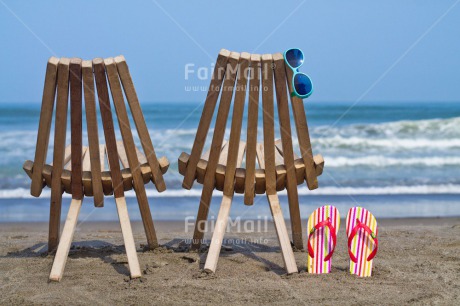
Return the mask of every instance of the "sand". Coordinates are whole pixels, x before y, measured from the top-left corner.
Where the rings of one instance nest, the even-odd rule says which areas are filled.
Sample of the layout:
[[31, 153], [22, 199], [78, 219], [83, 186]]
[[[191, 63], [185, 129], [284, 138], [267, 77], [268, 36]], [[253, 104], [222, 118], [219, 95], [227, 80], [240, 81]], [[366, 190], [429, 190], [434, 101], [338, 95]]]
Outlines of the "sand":
[[[272, 225], [266, 233], [230, 233], [225, 237], [240, 239], [240, 241], [227, 241], [219, 261], [216, 274], [210, 275], [200, 272], [206, 258], [206, 253], [199, 254], [183, 252], [183, 240], [191, 237], [191, 233], [184, 233], [184, 222], [156, 222], [158, 237], [163, 247], [155, 251], [143, 252], [141, 246], [145, 239], [141, 222], [133, 222], [139, 258], [144, 275], [141, 279], [130, 280], [120, 231], [116, 223], [87, 222], [80, 225], [76, 234], [63, 279], [60, 283], [47, 283], [53, 257], [46, 254], [47, 223], [0, 223], [0, 304], [135, 304], [263, 304], [272, 303], [281, 304], [372, 305], [429, 304], [452, 305], [460, 298], [460, 218], [432, 219], [380, 219], [380, 250], [375, 260], [375, 266], [372, 278], [361, 279], [348, 274], [348, 259], [344, 225], [340, 230], [336, 252], [332, 260], [333, 268], [329, 275], [309, 275], [306, 271], [306, 252], [294, 252], [301, 273], [289, 276], [284, 274], [283, 264]], [[241, 244], [241, 239], [249, 239], [255, 243]]]

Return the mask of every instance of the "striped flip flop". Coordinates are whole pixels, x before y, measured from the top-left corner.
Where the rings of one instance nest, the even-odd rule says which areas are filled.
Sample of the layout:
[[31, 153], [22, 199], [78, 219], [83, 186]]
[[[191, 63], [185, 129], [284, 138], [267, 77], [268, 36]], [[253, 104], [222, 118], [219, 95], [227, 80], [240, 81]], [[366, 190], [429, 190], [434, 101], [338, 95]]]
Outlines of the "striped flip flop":
[[373, 259], [377, 253], [378, 245], [378, 241], [377, 236], [378, 230], [376, 218], [367, 210], [361, 207], [354, 207], [349, 210], [346, 221], [346, 229], [348, 240], [348, 248], [350, 259], [350, 273], [363, 277], [370, 277], [372, 272]]
[[307, 226], [308, 232], [308, 238], [307, 242], [308, 250], [307, 269], [309, 273], [317, 274], [330, 273], [331, 267], [331, 260], [336, 244], [336, 239], [340, 224], [340, 216], [336, 207], [328, 205], [317, 209], [310, 215]]

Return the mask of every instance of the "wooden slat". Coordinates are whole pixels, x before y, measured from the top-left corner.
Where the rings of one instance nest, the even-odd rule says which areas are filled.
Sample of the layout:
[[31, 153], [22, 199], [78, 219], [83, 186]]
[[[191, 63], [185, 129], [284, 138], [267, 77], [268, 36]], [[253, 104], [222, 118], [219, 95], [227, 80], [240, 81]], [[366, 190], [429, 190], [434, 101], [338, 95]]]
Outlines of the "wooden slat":
[[133, 177], [131, 172], [129, 168], [126, 168], [121, 170], [122, 174], [123, 184], [124, 191], [128, 191], [133, 189]]
[[101, 175], [101, 163], [99, 151], [99, 139], [96, 109], [95, 94], [94, 77], [93, 72], [92, 61], [87, 60], [82, 62], [82, 70], [84, 89], [85, 106], [89, 151], [87, 154], [90, 161], [90, 169], [85, 171], [90, 171], [90, 174], [84, 172], [84, 180], [85, 182], [89, 175], [91, 182], [89, 188], [85, 188], [85, 195], [87, 189], [91, 189], [90, 193], [93, 197], [94, 207], [103, 207], [104, 203], [104, 198]]
[[[207, 166], [208, 158], [209, 160], [210, 149], [208, 149], [202, 156], [199, 161], [196, 168], [196, 179], [198, 183], [203, 184], [204, 180], [204, 178]], [[183, 175], [185, 175], [186, 171], [187, 164], [185, 164]], [[226, 141], [225, 143], [222, 145], [226, 145]]]
[[91, 169], [91, 159], [90, 155], [89, 148], [85, 146], [83, 146], [84, 153], [82, 156], [82, 180], [84, 195], [87, 196], [93, 196], [92, 180]]
[[246, 142], [244, 141], [240, 141], [239, 144], [236, 161], [236, 168], [241, 167], [244, 158], [244, 154], [246, 150]]
[[228, 142], [223, 142], [222, 149], [221, 149], [218, 161], [218, 164], [225, 166], [227, 165], [228, 152], [229, 150]]
[[122, 172], [123, 186], [125, 191], [132, 190], [133, 188], [133, 179], [131, 171], [129, 168], [129, 164], [126, 152], [124, 145], [122, 141], [117, 141], [117, 148], [120, 161], [123, 167]]
[[64, 169], [61, 176], [61, 182], [63, 186], [65, 192], [69, 194], [71, 194], [72, 193], [71, 188], [71, 171]]
[[262, 143], [257, 143], [256, 146], [256, 154], [260, 169], [265, 169], [265, 159], [264, 148], [264, 144]]
[[255, 172], [255, 190], [256, 194], [264, 194], [266, 189], [265, 176], [265, 164], [264, 145], [261, 143], [257, 143], [256, 146], [256, 154], [259, 167]]
[[[23, 169], [29, 177], [31, 180], [32, 176], [33, 162], [34, 161], [28, 160], [26, 160], [23, 165]], [[188, 161], [188, 157], [187, 155], [187, 159]], [[42, 183], [44, 184], [44, 182]], [[44, 185], [42, 186], [44, 187]]]
[[236, 169], [235, 178], [235, 192], [240, 194], [244, 194], [245, 189], [245, 182], [246, 170], [243, 168], [239, 167]]
[[89, 147], [83, 146], [84, 153], [82, 156], [82, 180], [84, 195], [87, 196], [93, 196], [92, 180], [91, 171], [91, 165], [90, 156], [88, 148]]
[[[68, 157], [69, 157], [69, 162], [67, 164], [64, 168], [64, 170], [72, 171], [72, 164], [70, 160], [71, 155], [72, 157], [71, 153]], [[85, 155], [87, 149], [88, 151], [88, 147], [82, 146], [81, 149], [81, 157], [83, 158]], [[70, 153], [71, 149], [71, 146], [69, 145], [66, 149], [66, 153], [67, 155], [67, 150], [68, 148]], [[67, 158], [67, 156], [65, 157]]]
[[200, 158], [206, 139], [220, 91], [222, 82], [227, 68], [227, 62], [230, 56], [230, 51], [223, 49], [219, 52], [210, 85], [201, 116], [197, 131], [184, 178], [182, 186], [186, 189], [190, 189], [192, 187], [196, 172], [196, 168]]
[[126, 202], [125, 197], [121, 197], [115, 199], [122, 232], [126, 251], [127, 255], [128, 263], [130, 270], [130, 274], [131, 278], [138, 278], [142, 276], [138, 259], [130, 221]]
[[71, 167], [72, 169], [71, 165], [72, 167], [70, 160], [69, 161], [64, 168], [66, 170], [71, 171]]
[[[181, 175], [185, 175], [186, 167], [187, 163], [189, 159], [190, 155], [184, 152], [182, 152], [178, 159], [178, 168], [179, 172]], [[27, 162], [23, 164], [23, 169], [25, 169]], [[206, 163], [207, 165], [207, 162]]]
[[43, 166], [45, 162], [48, 148], [51, 125], [56, 89], [57, 70], [59, 61], [59, 59], [55, 57], [51, 57], [48, 61], [46, 71], [41, 110], [38, 130], [34, 163], [34, 167], [32, 175], [31, 190], [31, 195], [37, 197], [41, 195], [43, 181], [42, 172]]
[[209, 248], [204, 268], [205, 272], [215, 272], [222, 244], [223, 238], [227, 228], [228, 218], [229, 215], [233, 197], [233, 194], [229, 195], [224, 194], [223, 197], [214, 229], [211, 242], [210, 248]]
[[270, 195], [268, 193], [267, 196], [274, 222], [278, 238], [280, 245], [283, 258], [286, 270], [288, 274], [297, 273], [298, 270], [293, 252], [289, 238], [284, 219], [277, 194]]
[[248, 106], [247, 133], [246, 163], [245, 178], [244, 201], [245, 205], [252, 205], [254, 201], [255, 191], [256, 146], [257, 141], [258, 114], [260, 91], [260, 72], [261, 56], [258, 54], [251, 54], [251, 66], [249, 71], [250, 75], [249, 97]]
[[[215, 173], [220, 153], [229, 111], [234, 89], [237, 66], [240, 54], [232, 51], [228, 59], [225, 80], [223, 84], [222, 93], [217, 115], [211, 147], [210, 155], [204, 180], [203, 188], [195, 228], [192, 244], [192, 249], [198, 249], [204, 234], [205, 219], [207, 220], [212, 194], [215, 183]], [[190, 188], [196, 171], [196, 164], [200, 155], [212, 115], [208, 109], [215, 107], [205, 105], [202, 116], [200, 120], [200, 124], [190, 158], [183, 184], [184, 188]], [[209, 100], [209, 104], [215, 104], [213, 98]], [[215, 83], [213, 79], [211, 86]]]
[[281, 143], [281, 139], [279, 139], [275, 141], [275, 163], [277, 166], [280, 165], [284, 165], [284, 161], [283, 156], [278, 149], [278, 145], [282, 144]]
[[100, 165], [101, 171], [104, 171], [106, 167], [107, 154], [106, 153], [106, 148], [105, 144], [100, 144], [99, 147]]
[[[206, 172], [208, 160], [209, 159], [210, 149], [204, 153], [202, 157], [198, 163], [196, 173], [196, 178], [198, 183], [203, 184], [204, 180], [204, 177]], [[222, 144], [221, 154], [219, 158], [219, 161], [223, 155], [222, 151], [227, 147], [227, 142], [225, 139]], [[224, 172], [220, 166], [219, 168], [219, 164], [218, 164], [216, 169], [216, 173], [218, 173], [220, 167], [221, 168], [219, 173], [224, 174]], [[225, 161], [222, 161], [222, 163], [226, 163], [226, 159], [225, 157]], [[225, 155], [226, 156], [226, 153], [224, 153]]]
[[133, 178], [133, 183], [144, 227], [145, 233], [147, 237], [149, 248], [153, 249], [158, 247], [158, 243], [146, 193], [139, 162], [135, 149], [135, 145], [124, 100], [117, 69], [115, 62], [113, 58], [108, 58], [104, 60], [113, 100], [115, 107], [123, 141], [130, 168]]
[[49, 279], [52, 281], [60, 281], [63, 275], [64, 270], [70, 248], [73, 238], [78, 219], [78, 217], [81, 207], [82, 203], [82, 199], [72, 199], [62, 234], [62, 236], [56, 253], [53, 264], [50, 274]]
[[[226, 169], [228, 153], [228, 147], [227, 145], [226, 150], [224, 148], [221, 153], [220, 159], [223, 163], [223, 165], [219, 164], [216, 169], [216, 181], [215, 186], [218, 191], [223, 191], [225, 179], [226, 179]], [[243, 160], [246, 147], [246, 142], [240, 140], [238, 150], [236, 154], [236, 170], [241, 166]], [[244, 187], [244, 176], [243, 178], [243, 182], [240, 183], [240, 188], [242, 194], [242, 190]], [[235, 173], [235, 189], [236, 187], [236, 177], [237, 171]]]
[[166, 186], [161, 171], [147, 127], [140, 105], [137, 95], [129, 70], [128, 66], [123, 56], [119, 56], [114, 59], [126, 96], [142, 146], [152, 173], [152, 180], [156, 188], [160, 192], [166, 190]]
[[[302, 184], [305, 179], [305, 165], [303, 164], [303, 160], [299, 158], [295, 152], [294, 153], [294, 165], [297, 181], [297, 185], [298, 185]], [[286, 188], [286, 166], [284, 165], [283, 150], [283, 145], [281, 141], [281, 139], [279, 139], [275, 141], [275, 146], [278, 153], [281, 158], [283, 165], [284, 166], [276, 166], [277, 176], [280, 171], [284, 172], [284, 185]]]
[[[112, 116], [104, 66], [104, 61], [101, 59], [94, 59], [93, 63], [96, 82], [104, 131], [106, 142], [106, 151], [100, 146], [100, 155], [104, 155], [104, 151], [108, 154], [110, 173], [105, 171], [101, 173], [104, 193], [111, 187], [107, 183], [111, 177], [115, 199], [126, 250], [131, 274], [131, 277], [140, 277], [140, 270], [130, 223], [125, 201], [122, 178], [118, 156], [117, 147]], [[105, 157], [100, 159], [104, 161]], [[120, 112], [117, 109], [117, 114]], [[102, 165], [102, 169], [105, 167]]]
[[117, 141], [117, 149], [119, 158], [121, 163], [124, 168], [129, 168], [129, 164], [128, 159], [124, 145], [122, 141]]
[[[318, 184], [317, 179], [314, 163], [311, 143], [309, 134], [308, 125], [306, 117], [306, 112], [304, 107], [303, 100], [295, 96], [290, 95], [291, 102], [292, 108], [300, 150], [305, 166], [307, 186], [311, 190], [318, 188]], [[288, 85], [289, 93], [293, 92], [292, 83], [293, 73], [291, 69], [285, 65], [286, 81]]]
[[[147, 161], [147, 159], [144, 153], [136, 146], [136, 148], [135, 146], [137, 156], [141, 165], [141, 170], [144, 183], [145, 184], [146, 184], [151, 180], [152, 176], [152, 172], [150, 167]], [[162, 167], [159, 160], [159, 167], [162, 174], [164, 174]]]
[[264, 113], [263, 116], [264, 149], [265, 169], [266, 191], [267, 195], [272, 195], [276, 193], [276, 180], [275, 159], [274, 148], [275, 150], [274, 140], [274, 107], [273, 84], [272, 55], [270, 54], [264, 54], [262, 57], [262, 97]]
[[321, 175], [323, 171], [325, 161], [324, 160], [323, 156], [320, 154], [318, 154], [314, 156], [315, 169], [316, 173], [317, 176]]
[[[305, 165], [303, 159], [299, 158], [295, 153], [295, 151], [293, 155], [294, 157], [294, 165], [296, 173], [297, 181], [297, 185], [299, 185], [303, 183], [305, 179]], [[324, 161], [323, 157], [319, 154], [314, 156], [315, 172], [317, 176], [320, 176], [322, 173], [324, 165]], [[283, 156], [283, 152], [281, 140], [277, 140], [276, 142], [275, 140], [275, 145], [280, 154]]]
[[[280, 153], [276, 147], [275, 148], [275, 160], [276, 178], [277, 182], [276, 187], [278, 192], [279, 191], [284, 190], [286, 181], [286, 168], [284, 164], [284, 160], [282, 155]], [[275, 143], [276, 145], [276, 140]]]
[[45, 181], [45, 185], [49, 187], [51, 187], [52, 168], [52, 166], [48, 165], [49, 164], [44, 164], [42, 172], [42, 175]]
[[[302, 228], [298, 198], [297, 181], [294, 163], [294, 159], [290, 121], [289, 108], [288, 103], [284, 62], [284, 58], [281, 53], [273, 54], [274, 66], [274, 71], [278, 112], [280, 127], [280, 131], [282, 143], [284, 163], [286, 168], [286, 186], [288, 197], [293, 242], [296, 248], [303, 249]], [[273, 149], [275, 150], [275, 145], [273, 145]]]
[[66, 146], [65, 151], [63, 164], [66, 165], [70, 162], [71, 156], [71, 146], [70, 144]]
[[[91, 180], [90, 163], [90, 159], [88, 147], [84, 146], [82, 148], [82, 180], [84, 195], [87, 196], [93, 196], [92, 191]], [[62, 175], [61, 177], [61, 183], [62, 181]]]
[[238, 153], [237, 158], [235, 176], [235, 192], [240, 194], [244, 193], [245, 181], [245, 169], [242, 169], [241, 167], [246, 149], [246, 142], [242, 141], [240, 141]]
[[240, 56], [238, 68], [238, 78], [236, 86], [236, 90], [233, 108], [232, 121], [230, 134], [229, 145], [224, 185], [224, 194], [231, 197], [234, 193], [235, 174], [237, 166], [237, 160], [240, 142], [244, 107], [246, 96], [248, 76], [248, 68], [250, 64], [250, 54], [244, 51]]
[[[61, 58], [58, 67], [57, 94], [56, 104], [55, 123], [54, 145], [53, 156], [53, 165], [54, 165], [51, 176], [51, 187], [50, 210], [49, 232], [48, 247], [49, 252], [54, 251], [57, 247], [59, 241], [62, 198], [63, 189], [61, 181], [61, 177], [64, 165], [65, 165], [65, 157], [67, 149], [65, 148], [68, 110], [69, 78], [69, 68], [70, 60], [66, 58]], [[69, 159], [70, 157], [70, 145], [69, 147]]]
[[[303, 160], [300, 159], [301, 162], [299, 162], [299, 158], [296, 154], [295, 151], [293, 155], [294, 159], [294, 164], [296, 175], [297, 181], [297, 185], [298, 185], [302, 184], [305, 178], [305, 165], [303, 164]], [[282, 143], [281, 139], [279, 139], [275, 141], [275, 145], [278, 152], [281, 157], [283, 157], [283, 152]], [[282, 158], [283, 162], [284, 165], [284, 158]], [[278, 165], [277, 167], [277, 172], [278, 170]], [[285, 172], [285, 168], [284, 166], [284, 170]]]
[[[101, 176], [102, 183], [104, 195], [112, 195], [114, 192], [113, 184], [112, 180], [111, 173], [110, 171], [102, 171]], [[123, 182], [121, 183], [122, 187], [123, 187]]]
[[[227, 225], [234, 192], [229, 195], [224, 193], [223, 197], [219, 211], [218, 216], [212, 237], [211, 243], [205, 265], [204, 270], [208, 272], [215, 272], [217, 265], [219, 255], [225, 233]], [[235, 157], [233, 161], [230, 154], [227, 163], [227, 170], [230, 163], [235, 163], [235, 168], [241, 165], [246, 145], [245, 142], [239, 142], [239, 136], [236, 140], [238, 140], [238, 151], [232, 153]], [[236, 139], [231, 137], [229, 144]], [[226, 184], [229, 184], [226, 175]], [[229, 182], [233, 185], [233, 180]], [[232, 186], [229, 190], [233, 190]], [[232, 125], [232, 131], [234, 126]], [[241, 112], [242, 115], [242, 109]], [[240, 129], [241, 132], [241, 126]]]
[[136, 146], [136, 148], [135, 146], [137, 156], [140, 164], [142, 164], [147, 163], [147, 159], [144, 153]]
[[[64, 191], [67, 193], [72, 194], [71, 179], [72, 164], [70, 160], [65, 167], [62, 173], [61, 178], [61, 182], [64, 188]], [[86, 150], [88, 150], [84, 147], [82, 147], [82, 159], [86, 153]], [[83, 173], [82, 175], [82, 181], [83, 179]]]
[[109, 165], [107, 152], [105, 144], [101, 144], [99, 147], [99, 152], [101, 160], [101, 178], [103, 189], [104, 195], [109, 195], [113, 194], [113, 190], [111, 174], [110, 171], [104, 171], [107, 170], [105, 169], [110, 170], [110, 166]]
[[[93, 66], [101, 115], [106, 145], [106, 151], [108, 158], [108, 163], [110, 170], [110, 174], [115, 198], [125, 197], [124, 196], [122, 177], [119, 162], [113, 121], [110, 103], [108, 90], [105, 70], [103, 60], [99, 58], [93, 60]], [[102, 172], [103, 184], [108, 181], [103, 177], [107, 176]], [[109, 191], [105, 187], [104, 192]]]
[[84, 146], [83, 145], [82, 162], [82, 171], [86, 171], [90, 172], [91, 170], [91, 164], [90, 157], [88, 149], [88, 147]]
[[228, 142], [222, 146], [222, 150], [221, 150], [218, 163], [216, 168], [215, 175], [215, 188], [220, 191], [224, 190], [223, 189], [225, 178], [225, 171], [227, 163], [228, 153], [229, 145], [228, 147]]
[[71, 181], [72, 199], [82, 200], [83, 196], [82, 171], [82, 91], [81, 66], [81, 59], [77, 58], [72, 58], [70, 62], [70, 73], [69, 71], [70, 87], [71, 113], [71, 164], [72, 166]]

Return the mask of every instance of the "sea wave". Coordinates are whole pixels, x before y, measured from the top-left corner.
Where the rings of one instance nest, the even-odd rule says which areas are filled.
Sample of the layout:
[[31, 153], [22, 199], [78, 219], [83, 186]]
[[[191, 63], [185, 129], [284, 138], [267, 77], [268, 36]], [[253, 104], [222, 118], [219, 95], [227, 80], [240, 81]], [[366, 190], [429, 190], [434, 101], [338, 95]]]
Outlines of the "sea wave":
[[441, 157], [437, 156], [433, 157], [416, 157], [402, 158], [388, 157], [380, 155], [373, 156], [366, 156], [354, 158], [337, 156], [339, 157], [334, 157], [326, 158], [326, 167], [337, 167], [360, 166], [380, 167], [397, 166], [428, 166], [432, 167], [453, 166], [460, 166], [460, 157]]
[[[418, 194], [422, 195], [433, 194], [460, 194], [460, 185], [456, 184], [443, 184], [439, 185], [425, 185], [403, 186], [368, 187], [324, 187], [314, 190], [309, 190], [305, 187], [300, 187], [297, 194], [304, 196], [327, 195], [405, 195]], [[183, 190], [185, 189], [170, 189], [163, 192], [159, 193], [149, 188], [146, 192], [149, 197], [201, 197], [201, 189]], [[30, 190], [25, 188], [10, 189], [0, 190], [0, 199], [34, 199], [30, 194]], [[41, 198], [50, 198], [50, 190], [47, 189], [42, 192]], [[125, 197], [135, 197], [134, 191], [125, 192]], [[219, 196], [223, 194], [215, 190], [214, 195]], [[278, 193], [280, 195], [287, 195], [285, 190]], [[64, 198], [71, 198], [70, 194], [64, 194]], [[234, 196], [242, 196], [239, 193]]]
[[393, 138], [380, 139], [376, 138], [348, 137], [335, 136], [328, 138], [318, 138], [313, 141], [313, 145], [325, 150], [334, 148], [343, 150], [346, 149], [353, 151], [362, 151], [368, 149], [379, 149], [386, 148], [395, 151], [399, 149], [407, 150], [408, 149], [417, 149], [436, 150], [460, 148], [460, 138], [456, 139], [440, 139], [418, 138], [411, 139]]
[[[404, 166], [417, 168], [428, 167], [443, 167], [450, 166], [455, 167], [460, 165], [460, 141], [460, 117], [446, 119], [412, 120], [365, 124], [352, 124], [344, 126], [310, 126], [311, 139], [314, 153], [321, 153], [325, 158], [327, 168], [341, 168], [359, 166], [379, 167]], [[19, 173], [24, 177], [21, 166], [25, 159], [32, 159], [35, 153], [36, 131], [32, 130], [11, 130], [0, 132], [0, 178], [10, 177]], [[150, 134], [158, 156], [167, 156], [171, 163], [171, 169], [177, 169], [177, 158], [181, 152], [190, 152], [195, 138], [196, 128], [189, 128], [185, 127], [176, 129], [163, 129], [151, 130]], [[47, 161], [51, 162], [53, 149], [52, 145], [53, 135], [50, 135], [50, 145], [47, 156]], [[298, 140], [293, 128], [293, 137], [294, 151], [299, 153]], [[209, 148], [213, 132], [212, 127], [208, 134], [205, 150]], [[231, 130], [227, 129], [224, 136], [228, 139]], [[100, 143], [104, 142], [103, 133], [100, 133]], [[241, 138], [245, 140], [245, 129], [243, 128]], [[136, 144], [141, 148], [139, 139], [135, 137]], [[85, 144], [87, 137], [85, 132], [83, 138]], [[260, 127], [259, 136], [264, 134]], [[134, 128], [132, 134], [137, 135]], [[68, 135], [68, 144], [71, 136]]]
[[[384, 148], [394, 151], [401, 150], [422, 149], [426, 151], [436, 151], [451, 149], [460, 149], [460, 117], [445, 119], [413, 120], [366, 124], [352, 124], [344, 126], [310, 126], [311, 138], [314, 150], [319, 150], [324, 154], [326, 150], [348, 150], [352, 152], [374, 149], [379, 150]], [[34, 154], [36, 139], [36, 130], [13, 130], [11, 131], [1, 131], [0, 136], [0, 152], [2, 156], [8, 163], [15, 158], [23, 160], [26, 155], [30, 160]], [[192, 147], [196, 132], [196, 128], [180, 128], [176, 129], [158, 129], [149, 131], [157, 152], [161, 154], [177, 154], [183, 150], [189, 151]], [[207, 142], [208, 147], [212, 137], [213, 129], [211, 128], [208, 133]], [[298, 146], [297, 136], [293, 135], [294, 146]], [[225, 134], [228, 139], [231, 130], [227, 128]], [[52, 141], [50, 141], [49, 157], [52, 151]], [[67, 133], [67, 143], [70, 143], [70, 133]], [[245, 139], [245, 132], [243, 128], [241, 138]], [[102, 133], [100, 135], [100, 143], [104, 142]], [[139, 138], [135, 137], [136, 143], [140, 146]], [[86, 132], [83, 136], [84, 143], [86, 143]], [[133, 128], [133, 135], [138, 135]], [[260, 127], [259, 134], [264, 133]], [[21, 142], [16, 141], [21, 138]], [[295, 134], [295, 128], [292, 133]]]
[[453, 117], [455, 118], [441, 119], [413, 120], [405, 120], [381, 123], [363, 124], [352, 124], [344, 126], [319, 126], [311, 130], [318, 136], [326, 137], [332, 135], [337, 135], [349, 137], [376, 138], [393, 138], [410, 139], [414, 138], [431, 139], [450, 139], [455, 138], [460, 139], [460, 117]]

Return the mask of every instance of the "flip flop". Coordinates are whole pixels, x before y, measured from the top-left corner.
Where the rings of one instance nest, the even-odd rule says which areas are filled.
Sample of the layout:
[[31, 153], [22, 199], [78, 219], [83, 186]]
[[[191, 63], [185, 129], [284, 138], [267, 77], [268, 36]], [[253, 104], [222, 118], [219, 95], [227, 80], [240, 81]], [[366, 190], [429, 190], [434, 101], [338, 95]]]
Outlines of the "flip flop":
[[334, 252], [336, 244], [336, 238], [340, 224], [340, 216], [336, 207], [328, 205], [317, 209], [310, 215], [307, 226], [308, 232], [308, 238], [307, 242], [308, 250], [307, 269], [309, 273], [317, 274], [330, 273], [331, 267], [331, 258]]
[[371, 276], [373, 263], [373, 259], [377, 253], [378, 245], [378, 241], [377, 236], [378, 230], [376, 218], [367, 210], [361, 207], [354, 207], [349, 210], [346, 221], [346, 229], [348, 240], [348, 250], [350, 258], [350, 273], [363, 277], [367, 277]]

